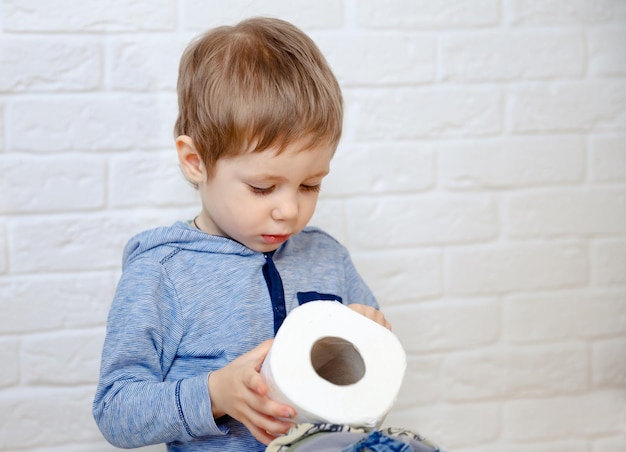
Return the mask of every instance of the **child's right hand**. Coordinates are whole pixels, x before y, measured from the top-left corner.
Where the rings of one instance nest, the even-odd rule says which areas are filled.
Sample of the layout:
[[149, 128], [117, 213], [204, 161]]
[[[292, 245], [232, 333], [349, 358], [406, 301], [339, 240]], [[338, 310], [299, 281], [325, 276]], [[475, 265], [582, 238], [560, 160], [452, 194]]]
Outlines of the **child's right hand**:
[[209, 376], [208, 382], [214, 418], [218, 418], [226, 414], [244, 424], [255, 438], [267, 446], [275, 437], [287, 432], [292, 424], [276, 418], [292, 418], [296, 415], [294, 409], [288, 406], [272, 400], [267, 397], [268, 387], [259, 372], [262, 364], [272, 344], [272, 339], [264, 342], [249, 352], [239, 357], [223, 368], [212, 372]]

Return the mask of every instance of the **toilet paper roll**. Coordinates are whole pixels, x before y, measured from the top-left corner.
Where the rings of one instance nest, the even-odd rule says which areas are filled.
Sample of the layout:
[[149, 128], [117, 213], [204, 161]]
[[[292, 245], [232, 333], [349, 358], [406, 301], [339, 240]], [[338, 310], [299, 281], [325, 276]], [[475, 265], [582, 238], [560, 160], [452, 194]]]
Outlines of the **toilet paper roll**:
[[318, 422], [375, 428], [381, 424], [395, 401], [406, 370], [406, 355], [398, 339], [391, 331], [340, 303], [332, 301], [312, 301], [292, 310], [280, 328], [260, 371], [269, 387], [268, 397], [291, 406], [297, 411], [295, 422]]

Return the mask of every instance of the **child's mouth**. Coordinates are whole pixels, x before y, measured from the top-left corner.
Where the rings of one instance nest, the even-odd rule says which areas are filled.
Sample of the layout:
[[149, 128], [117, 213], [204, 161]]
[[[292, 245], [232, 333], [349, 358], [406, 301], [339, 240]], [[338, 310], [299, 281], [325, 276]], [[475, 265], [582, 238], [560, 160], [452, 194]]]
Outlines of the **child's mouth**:
[[262, 235], [263, 238], [266, 243], [271, 244], [283, 243], [284, 242], [289, 238], [289, 235]]

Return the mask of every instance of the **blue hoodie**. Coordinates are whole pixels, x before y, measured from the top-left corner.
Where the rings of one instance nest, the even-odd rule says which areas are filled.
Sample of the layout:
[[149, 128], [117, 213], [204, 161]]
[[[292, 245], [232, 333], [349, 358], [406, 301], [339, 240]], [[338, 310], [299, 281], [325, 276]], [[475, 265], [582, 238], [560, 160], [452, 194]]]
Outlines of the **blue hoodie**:
[[[95, 420], [106, 439], [117, 447], [129, 448], [167, 442], [169, 451], [263, 451], [266, 447], [256, 440], [241, 423], [227, 416], [214, 420], [207, 382], [209, 373], [222, 367], [274, 335], [274, 316], [273, 303], [263, 270], [267, 255], [252, 250], [233, 240], [204, 233], [181, 221], [171, 226], [145, 231], [130, 240], [124, 251], [123, 270], [109, 315], [101, 365], [101, 372], [93, 408]], [[334, 299], [345, 304], [360, 303], [378, 307], [376, 300], [355, 269], [346, 249], [333, 238], [319, 229], [308, 227], [282, 245], [273, 255], [273, 260], [282, 280], [286, 313], [302, 303], [318, 299]]]

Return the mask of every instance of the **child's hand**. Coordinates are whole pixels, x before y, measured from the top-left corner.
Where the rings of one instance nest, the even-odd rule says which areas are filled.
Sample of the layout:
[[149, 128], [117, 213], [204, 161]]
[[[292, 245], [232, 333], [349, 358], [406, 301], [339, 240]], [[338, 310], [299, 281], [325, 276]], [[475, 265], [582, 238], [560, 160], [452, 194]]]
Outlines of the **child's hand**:
[[271, 347], [272, 339], [264, 342], [249, 352], [239, 357], [223, 368], [211, 373], [208, 382], [214, 418], [218, 418], [227, 414], [244, 424], [256, 439], [266, 445], [270, 443], [275, 437], [287, 432], [293, 424], [277, 419], [277, 417], [290, 418], [295, 417], [295, 411], [290, 407], [272, 400], [267, 397], [268, 388], [259, 372], [262, 363]]
[[382, 312], [370, 306], [361, 304], [349, 304], [348, 307], [358, 313], [363, 315], [368, 318], [385, 327], [391, 331], [391, 325], [386, 319]]

